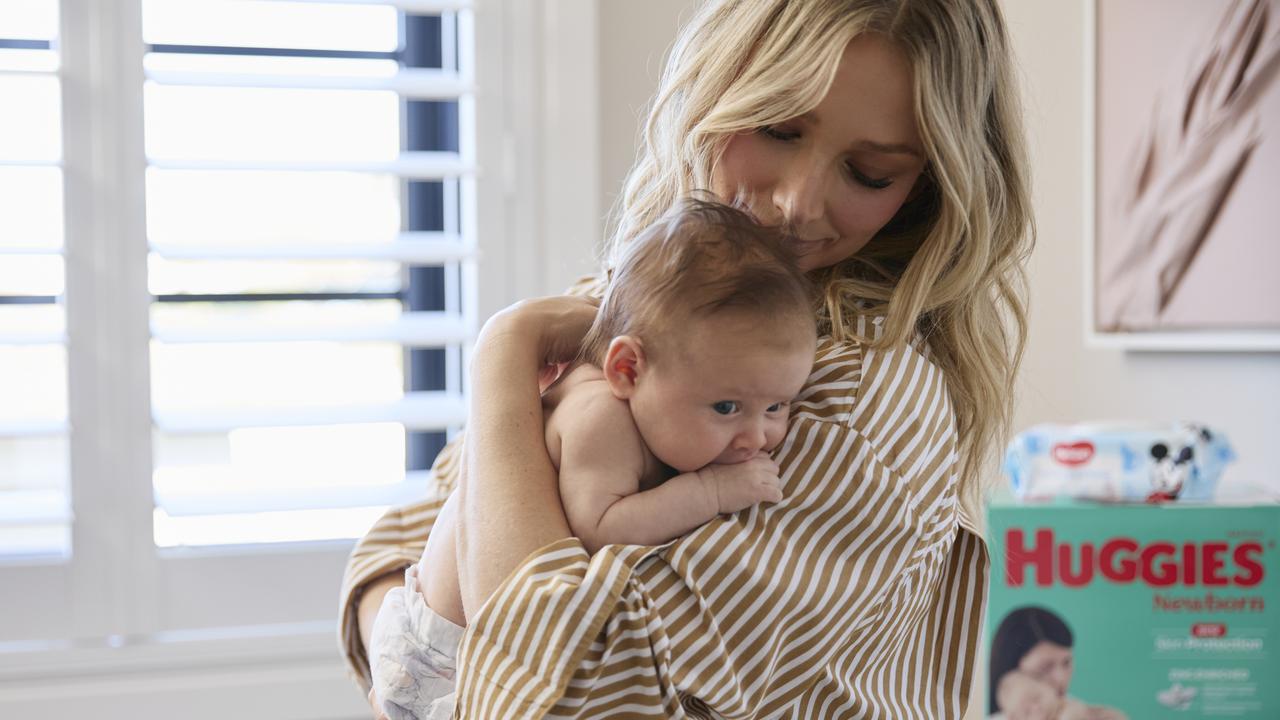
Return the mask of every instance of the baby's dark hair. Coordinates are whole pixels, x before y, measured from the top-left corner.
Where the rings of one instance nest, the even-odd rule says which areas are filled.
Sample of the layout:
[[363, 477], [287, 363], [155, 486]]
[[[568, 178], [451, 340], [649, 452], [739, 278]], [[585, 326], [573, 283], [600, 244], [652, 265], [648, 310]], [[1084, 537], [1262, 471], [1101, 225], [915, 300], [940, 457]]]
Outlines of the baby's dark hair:
[[764, 320], [783, 321], [812, 336], [815, 331], [816, 299], [811, 284], [796, 263], [796, 257], [780, 231], [757, 224], [748, 214], [726, 205], [693, 197], [682, 201], [625, 247], [618, 263], [611, 271], [611, 278], [595, 320], [584, 341], [579, 359], [600, 366], [612, 339], [625, 334], [642, 338], [651, 359], [673, 330], [687, 326], [689, 321], [731, 311]]

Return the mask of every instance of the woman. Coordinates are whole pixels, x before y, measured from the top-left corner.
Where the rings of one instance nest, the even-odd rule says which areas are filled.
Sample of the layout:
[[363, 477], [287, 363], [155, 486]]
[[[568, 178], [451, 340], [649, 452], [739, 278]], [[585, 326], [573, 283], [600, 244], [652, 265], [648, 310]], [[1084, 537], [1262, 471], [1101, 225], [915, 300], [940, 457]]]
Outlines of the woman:
[[[778, 459], [785, 497], [782, 503], [724, 517], [660, 548], [610, 546], [590, 558], [568, 531], [543, 440], [537, 381], [540, 366], [571, 357], [593, 311], [585, 301], [561, 297], [521, 304], [490, 319], [477, 342], [467, 446], [447, 449], [434, 470], [446, 483], [460, 486], [459, 571], [469, 628], [459, 652], [457, 708], [460, 717], [579, 716], [709, 717], [710, 710], [730, 717], [960, 717], [967, 699], [985, 596], [987, 557], [973, 519], [985, 460], [1008, 424], [1012, 380], [1025, 336], [1021, 264], [1031, 245], [1025, 158], [1007, 36], [996, 0], [711, 0], [685, 28], [672, 52], [647, 125], [644, 153], [629, 177], [613, 245], [618, 248], [689, 192], [704, 188], [793, 233], [802, 264], [824, 290], [818, 313], [822, 334], [812, 376], [793, 409]], [[342, 631], [353, 669], [368, 681], [364, 643], [382, 595], [419, 555], [439, 502], [389, 512], [355, 550], [344, 583]]]
[[[1089, 706], [1069, 696], [1068, 692], [1074, 670], [1073, 635], [1066, 623], [1054, 612], [1041, 607], [1029, 606], [1011, 611], [1000, 623], [992, 642], [989, 670], [989, 711], [993, 720], [1123, 720], [1126, 715], [1112, 708], [1101, 706]], [[1033, 710], [1017, 702], [1023, 699], [1029, 700]], [[1036, 702], [1041, 696], [1049, 698], [1049, 702]]]

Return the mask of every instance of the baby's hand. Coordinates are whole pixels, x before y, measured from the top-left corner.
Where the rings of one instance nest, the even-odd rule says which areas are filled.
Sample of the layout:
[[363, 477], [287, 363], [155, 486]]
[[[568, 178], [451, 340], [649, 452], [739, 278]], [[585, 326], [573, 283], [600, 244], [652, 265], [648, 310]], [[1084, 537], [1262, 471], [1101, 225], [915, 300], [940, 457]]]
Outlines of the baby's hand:
[[744, 462], [732, 464], [710, 464], [697, 472], [709, 496], [716, 503], [717, 513], [731, 513], [747, 508], [760, 502], [780, 502], [783, 498], [779, 476], [780, 469], [776, 462], [766, 454], [762, 453]]

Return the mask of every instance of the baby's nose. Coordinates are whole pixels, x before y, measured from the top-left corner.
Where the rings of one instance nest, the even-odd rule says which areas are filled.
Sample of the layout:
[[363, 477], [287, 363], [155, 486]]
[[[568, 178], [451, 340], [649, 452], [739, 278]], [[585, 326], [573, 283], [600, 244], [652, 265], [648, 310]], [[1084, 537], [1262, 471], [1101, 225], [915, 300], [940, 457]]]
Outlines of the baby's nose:
[[756, 421], [750, 423], [740, 431], [735, 439], [735, 447], [744, 450], [755, 451], [765, 448], [767, 440], [764, 425], [760, 422]]

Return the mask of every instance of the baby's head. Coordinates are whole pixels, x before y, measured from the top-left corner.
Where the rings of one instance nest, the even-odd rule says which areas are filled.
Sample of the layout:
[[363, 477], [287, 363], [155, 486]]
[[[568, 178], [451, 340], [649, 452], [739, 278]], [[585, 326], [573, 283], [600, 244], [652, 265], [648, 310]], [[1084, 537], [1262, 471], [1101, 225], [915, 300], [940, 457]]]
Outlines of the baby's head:
[[1001, 677], [997, 686], [996, 696], [999, 707], [1004, 716], [1010, 720], [1049, 720], [1057, 716], [1061, 699], [1052, 687], [1024, 672], [1013, 670]]
[[614, 395], [628, 401], [642, 439], [658, 459], [680, 472], [690, 472], [712, 462], [737, 463], [774, 448], [784, 437], [790, 402], [803, 386], [812, 365], [816, 340], [814, 303], [811, 289], [779, 231], [758, 225], [745, 213], [714, 202], [685, 200], [629, 244], [615, 269], [595, 322], [584, 342], [582, 358], [601, 367]]

